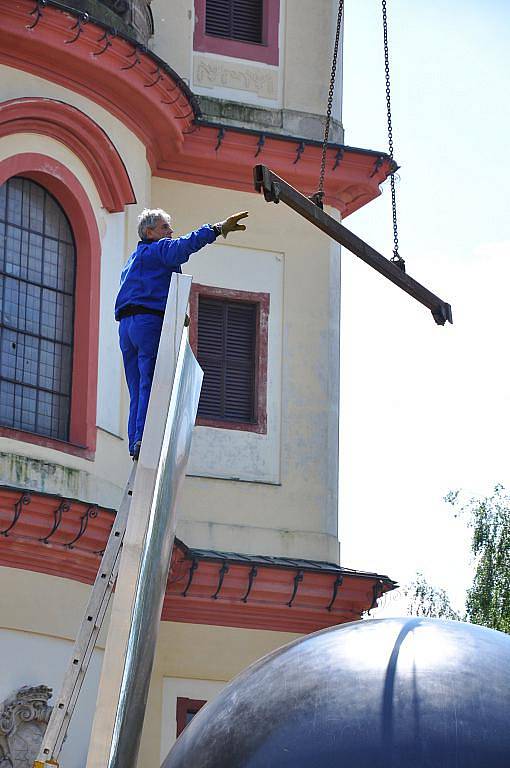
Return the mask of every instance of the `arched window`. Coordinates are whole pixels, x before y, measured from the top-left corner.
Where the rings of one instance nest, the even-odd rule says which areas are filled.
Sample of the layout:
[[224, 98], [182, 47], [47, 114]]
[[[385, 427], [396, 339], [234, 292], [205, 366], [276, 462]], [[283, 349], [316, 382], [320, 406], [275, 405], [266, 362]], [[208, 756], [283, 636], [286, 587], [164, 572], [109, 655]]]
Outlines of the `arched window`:
[[73, 236], [68, 219], [54, 197], [36, 182], [20, 177], [12, 177], [0, 187], [0, 425], [63, 440], [69, 440], [76, 253]]

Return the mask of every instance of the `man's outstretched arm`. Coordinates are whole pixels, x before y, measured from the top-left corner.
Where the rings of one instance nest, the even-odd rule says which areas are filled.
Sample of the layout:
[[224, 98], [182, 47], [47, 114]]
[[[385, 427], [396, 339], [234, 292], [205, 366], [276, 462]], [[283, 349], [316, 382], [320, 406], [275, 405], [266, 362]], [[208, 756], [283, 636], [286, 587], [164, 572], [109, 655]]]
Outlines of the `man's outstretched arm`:
[[171, 268], [179, 266], [187, 261], [191, 255], [210, 243], [214, 242], [218, 235], [222, 234], [225, 239], [230, 232], [239, 231], [246, 231], [246, 226], [238, 222], [248, 216], [248, 212], [244, 211], [232, 215], [223, 221], [213, 226], [207, 224], [192, 232], [184, 236], [175, 239], [165, 238], [159, 241], [161, 257], [167, 266]]

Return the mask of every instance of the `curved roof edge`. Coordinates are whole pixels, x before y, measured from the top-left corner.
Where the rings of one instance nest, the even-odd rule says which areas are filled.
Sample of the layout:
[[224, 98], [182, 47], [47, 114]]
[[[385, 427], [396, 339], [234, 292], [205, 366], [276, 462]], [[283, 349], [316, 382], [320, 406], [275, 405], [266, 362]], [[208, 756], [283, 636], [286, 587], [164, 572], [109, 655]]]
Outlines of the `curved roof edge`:
[[[303, 633], [315, 631], [336, 624], [360, 619], [363, 613], [375, 607], [379, 598], [396, 587], [396, 583], [387, 577], [308, 559], [228, 553], [190, 548], [176, 538], [163, 606], [162, 619], [166, 621]], [[116, 512], [92, 503], [23, 488], [0, 485], [0, 535], [3, 543], [0, 549], [0, 565], [69, 579], [87, 584], [94, 583]]]
[[91, 22], [109, 32], [112, 36], [122, 39], [131, 44], [154, 61], [158, 67], [171, 77], [179, 87], [189, 102], [194, 114], [195, 118], [200, 118], [202, 114], [197, 97], [191, 90], [187, 84], [173, 68], [156, 54], [148, 47], [142, 44], [133, 36], [127, 34], [113, 26], [107, 24], [103, 21], [88, 13], [84, 13], [73, 7], [58, 0], [45, 0], [44, 5], [49, 5], [73, 15], [80, 19], [87, 18], [87, 22]]

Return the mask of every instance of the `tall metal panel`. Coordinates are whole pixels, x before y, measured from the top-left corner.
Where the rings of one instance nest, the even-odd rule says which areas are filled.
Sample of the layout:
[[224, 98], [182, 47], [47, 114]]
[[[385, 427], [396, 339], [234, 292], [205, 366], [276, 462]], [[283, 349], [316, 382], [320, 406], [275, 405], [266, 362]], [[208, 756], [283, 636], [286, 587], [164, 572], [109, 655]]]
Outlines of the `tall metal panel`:
[[163, 600], [175, 533], [177, 494], [185, 473], [202, 380], [202, 372], [189, 346], [184, 329], [184, 320], [192, 278], [174, 274], [167, 303], [151, 394], [114, 600], [87, 763], [87, 768], [134, 768], [136, 764]]

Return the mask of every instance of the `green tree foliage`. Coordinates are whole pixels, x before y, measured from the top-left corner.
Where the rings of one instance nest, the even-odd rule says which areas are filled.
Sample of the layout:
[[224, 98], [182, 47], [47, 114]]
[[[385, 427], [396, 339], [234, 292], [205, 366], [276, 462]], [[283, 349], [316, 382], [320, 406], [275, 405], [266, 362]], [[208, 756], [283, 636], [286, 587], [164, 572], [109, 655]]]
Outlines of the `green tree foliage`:
[[415, 580], [403, 589], [408, 601], [408, 611], [412, 615], [465, 620], [510, 634], [510, 496], [501, 485], [496, 485], [492, 494], [483, 498], [471, 498], [466, 502], [462, 501], [459, 491], [449, 493], [444, 499], [454, 507], [456, 516], [464, 519], [472, 532], [471, 549], [474, 559], [474, 571], [473, 582], [466, 595], [466, 614], [463, 618], [453, 609], [446, 591], [430, 585], [422, 574], [418, 573]]
[[466, 603], [467, 617], [471, 622], [502, 631], [510, 634], [510, 497], [502, 485], [496, 485], [492, 494], [484, 498], [472, 498], [466, 504], [460, 501], [458, 492], [449, 494], [445, 499], [454, 506], [459, 516], [465, 518], [472, 531], [471, 549], [474, 556], [475, 570], [472, 586], [468, 590]]
[[408, 600], [408, 611], [411, 616], [422, 616], [431, 618], [441, 618], [459, 620], [461, 618], [451, 605], [447, 592], [443, 589], [432, 586], [421, 572], [418, 572], [415, 579], [408, 585], [403, 590]]

